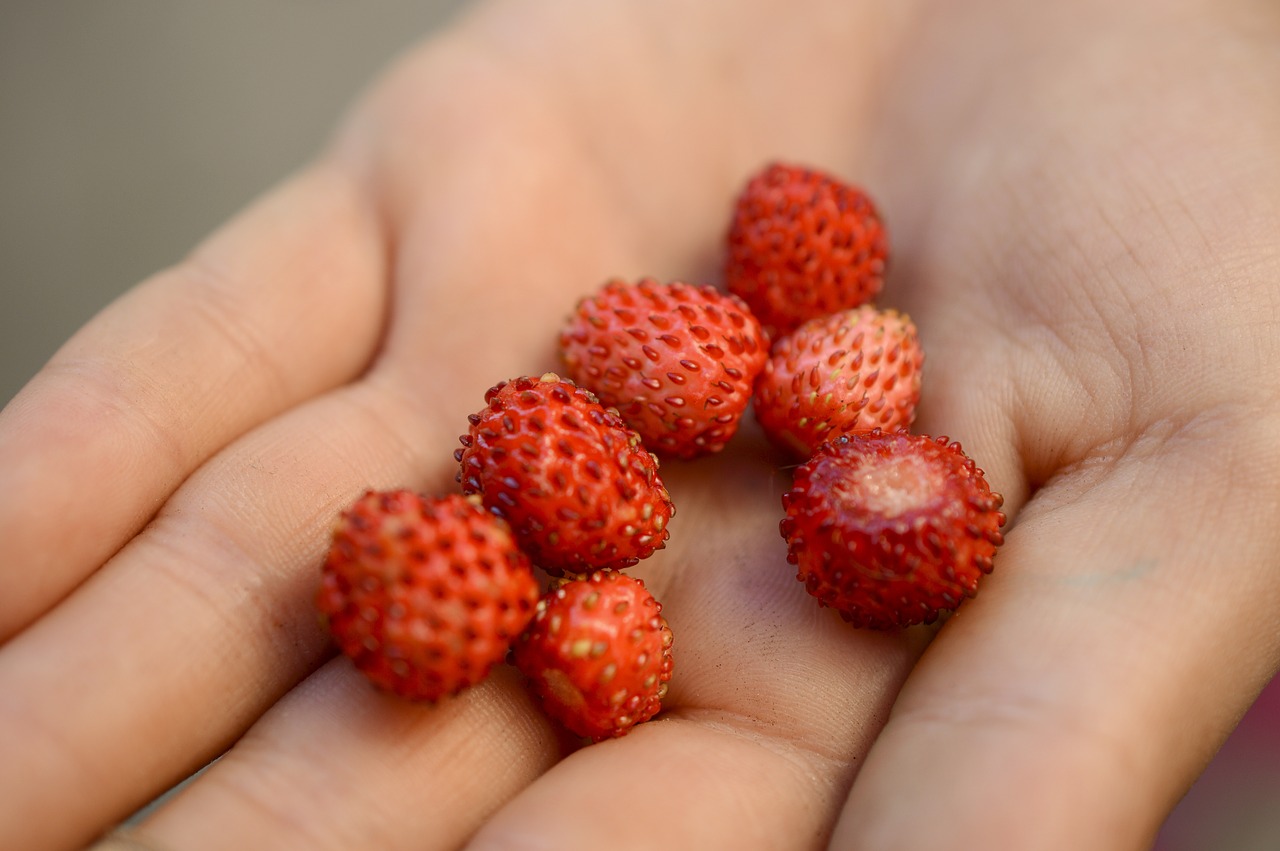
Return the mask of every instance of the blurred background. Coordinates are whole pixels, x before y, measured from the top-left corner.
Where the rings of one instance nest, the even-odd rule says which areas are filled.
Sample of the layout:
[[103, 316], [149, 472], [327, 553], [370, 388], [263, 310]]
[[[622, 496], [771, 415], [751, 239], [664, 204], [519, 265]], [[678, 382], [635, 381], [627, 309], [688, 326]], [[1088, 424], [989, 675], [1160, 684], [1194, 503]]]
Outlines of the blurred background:
[[342, 110], [388, 60], [463, 6], [462, 0], [237, 0], [173, 4], [156, 0], [0, 0], [0, 402], [7, 401], [78, 326], [125, 288], [181, 258], [196, 241], [317, 151]]
[[[234, 0], [179, 4], [142, 0], [0, 0], [0, 404], [8, 401], [75, 329], [118, 294], [147, 275], [180, 259], [198, 239], [315, 152], [345, 106], [389, 59], [451, 16], [464, 0]], [[1166, 826], [1156, 847], [1161, 851], [1277, 851], [1280, 847], [1280, 689], [1271, 687]]]

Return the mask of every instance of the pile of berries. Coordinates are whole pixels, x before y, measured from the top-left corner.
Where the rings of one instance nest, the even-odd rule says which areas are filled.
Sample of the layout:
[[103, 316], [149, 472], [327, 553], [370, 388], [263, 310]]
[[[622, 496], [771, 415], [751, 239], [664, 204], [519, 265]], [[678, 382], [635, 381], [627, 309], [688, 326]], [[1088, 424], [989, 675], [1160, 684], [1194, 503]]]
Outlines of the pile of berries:
[[[1001, 541], [1001, 500], [956, 442], [908, 433], [920, 395], [923, 355], [915, 326], [907, 315], [869, 303], [881, 291], [888, 241], [877, 210], [864, 192], [816, 170], [774, 164], [752, 178], [738, 198], [728, 236], [724, 289], [681, 283], [611, 281], [574, 308], [558, 338], [566, 377], [550, 373], [507, 380], [489, 390], [455, 453], [462, 493], [431, 498], [407, 491], [369, 492], [342, 514], [324, 568], [318, 604], [338, 645], [377, 686], [409, 699], [436, 701], [482, 680], [493, 666], [508, 659], [521, 671], [544, 710], [573, 733], [597, 741], [622, 734], [658, 713], [672, 673], [672, 633], [645, 584], [623, 572], [665, 545], [674, 508], [659, 474], [659, 457], [690, 460], [722, 450], [750, 407], [770, 441], [799, 462], [780, 525], [790, 560], [811, 595], [856, 626], [889, 630], [932, 621], [974, 594]], [[550, 577], [541, 595], [534, 566]]]

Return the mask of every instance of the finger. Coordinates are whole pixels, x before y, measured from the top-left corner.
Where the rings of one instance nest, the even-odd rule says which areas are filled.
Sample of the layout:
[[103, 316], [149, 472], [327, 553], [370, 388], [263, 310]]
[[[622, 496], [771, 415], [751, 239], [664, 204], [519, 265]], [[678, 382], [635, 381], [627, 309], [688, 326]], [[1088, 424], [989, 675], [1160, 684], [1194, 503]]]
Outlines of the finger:
[[795, 749], [778, 740], [748, 732], [732, 724], [714, 724], [683, 719], [678, 714], [639, 726], [624, 739], [589, 747], [564, 760], [485, 825], [468, 848], [472, 851], [495, 849], [645, 849], [663, 846], [704, 849], [821, 847], [837, 801], [846, 788], [848, 768], [838, 757]]
[[773, 848], [820, 847], [845, 797], [859, 759], [880, 728], [893, 697], [927, 638], [920, 630], [891, 635], [851, 631], [831, 609], [821, 609], [796, 580], [777, 529], [780, 492], [785, 486], [774, 456], [753, 428], [719, 455], [690, 465], [668, 464], [663, 476], [679, 508], [668, 548], [632, 569], [654, 592], [674, 633], [674, 673], [660, 718], [637, 727], [624, 738], [589, 747], [565, 759], [496, 814], [475, 839], [471, 848], [650, 848], [664, 843], [689, 848]]
[[[917, 848], [947, 842], [966, 847], [1071, 848], [1134, 848], [1148, 845], [1169, 810], [1273, 671], [1280, 644], [1274, 625], [1275, 583], [1266, 579], [1280, 546], [1275, 477], [1280, 471], [1275, 418], [1252, 416], [1246, 419], [1211, 411], [1178, 427], [1154, 428], [1121, 453], [1103, 450], [1043, 488], [1022, 512], [988, 584], [942, 631], [913, 674], [855, 786], [833, 843], [840, 848]], [[1191, 497], [1196, 494], [1225, 494], [1212, 504]], [[1246, 655], [1232, 649], [1243, 645], [1257, 650]]]
[[467, 840], [489, 814], [545, 770], [559, 757], [559, 738], [533, 706], [511, 669], [500, 666], [484, 683], [436, 706], [416, 705], [376, 691], [346, 659], [338, 659], [321, 669], [272, 708], [230, 751], [134, 831], [156, 845], [192, 851], [245, 848], [375, 849], [454, 849]]
[[379, 334], [384, 296], [383, 241], [375, 212], [357, 184], [336, 165], [320, 165], [292, 180], [218, 233], [182, 264], [151, 279], [105, 310], [68, 342], [0, 415], [0, 535], [6, 543], [0, 614], [0, 642], [44, 612], [134, 535], [185, 477], [212, 454], [246, 430], [302, 400], [350, 379], [366, 365]]
[[405, 396], [372, 376], [299, 407], [246, 435], [194, 473], [144, 531], [58, 607], [0, 649], [0, 795], [0, 835], [16, 847], [62, 846], [82, 842], [220, 753], [270, 705], [310, 671], [327, 651], [327, 641], [312, 603], [333, 517], [366, 487], [403, 486], [442, 489], [452, 483], [451, 445], [420, 399]]

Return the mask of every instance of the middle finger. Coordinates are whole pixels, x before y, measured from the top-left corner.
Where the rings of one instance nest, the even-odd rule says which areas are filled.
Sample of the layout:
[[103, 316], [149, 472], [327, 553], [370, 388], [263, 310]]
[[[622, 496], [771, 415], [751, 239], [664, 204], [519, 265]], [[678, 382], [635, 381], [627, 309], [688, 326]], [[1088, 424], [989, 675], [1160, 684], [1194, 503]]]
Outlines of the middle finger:
[[316, 851], [362, 848], [430, 850], [458, 847], [498, 806], [551, 766], [561, 751], [551, 724], [534, 710], [513, 669], [500, 665], [485, 682], [435, 706], [414, 704], [375, 691], [347, 659], [335, 659], [283, 698], [217, 763], [137, 829], [159, 846], [195, 851], [203, 849], [300, 847]]
[[341, 509], [366, 487], [444, 487], [453, 472], [447, 452], [422, 453], [421, 448], [448, 446], [447, 431], [421, 408], [375, 377], [325, 395], [246, 435], [191, 477], [143, 532], [62, 605], [0, 650], [0, 801], [0, 822], [25, 825], [14, 838], [22, 848], [85, 842], [99, 830], [215, 756], [323, 658], [328, 642], [314, 609], [315, 567], [323, 556], [331, 523]]

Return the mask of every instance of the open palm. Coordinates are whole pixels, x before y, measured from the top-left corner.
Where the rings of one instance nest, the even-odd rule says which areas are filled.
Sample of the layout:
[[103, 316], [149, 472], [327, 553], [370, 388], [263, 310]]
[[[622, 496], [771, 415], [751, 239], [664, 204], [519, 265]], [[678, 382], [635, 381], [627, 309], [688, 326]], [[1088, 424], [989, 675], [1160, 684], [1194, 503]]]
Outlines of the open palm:
[[[37, 849], [80, 845], [216, 755], [226, 755], [139, 828], [160, 847], [453, 848], [794, 847], [1139, 848], [1280, 661], [1273, 559], [1280, 546], [1280, 345], [1280, 109], [1280, 21], [1269, 3], [1203, 4], [846, 3], [619, 3], [489, 3], [400, 63], [357, 108], [321, 159], [209, 240], [187, 262], [146, 282], [83, 329], [0, 416], [0, 583], [0, 845]], [[491, 384], [555, 367], [554, 336], [575, 300], [611, 276], [714, 280], [731, 197], [746, 174], [772, 157], [818, 164], [869, 187], [886, 213], [895, 247], [883, 301], [912, 313], [928, 355], [918, 430], [960, 439], [1007, 501], [1008, 539], [980, 595], [938, 631], [858, 632], [815, 604], [795, 579], [776, 529], [790, 473], [750, 423], [718, 457], [662, 466], [677, 511], [668, 548], [634, 569], [662, 601], [676, 637], [676, 670], [662, 716], [622, 739], [575, 750], [532, 704], [510, 669], [434, 708], [376, 694], [345, 660], [333, 660], [311, 600], [335, 515], [367, 486], [454, 490], [452, 448]]]

